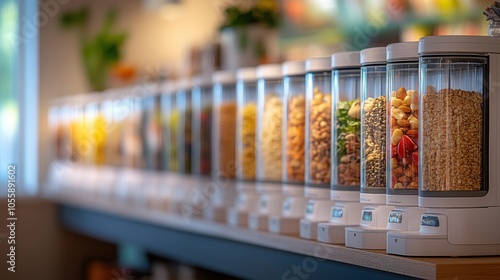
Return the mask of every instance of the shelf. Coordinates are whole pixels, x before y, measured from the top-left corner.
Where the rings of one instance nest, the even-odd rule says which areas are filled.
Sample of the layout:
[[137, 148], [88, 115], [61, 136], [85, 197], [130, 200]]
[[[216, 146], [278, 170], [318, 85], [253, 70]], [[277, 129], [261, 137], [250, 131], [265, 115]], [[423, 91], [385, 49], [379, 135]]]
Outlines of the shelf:
[[114, 243], [131, 242], [141, 246], [151, 253], [242, 278], [263, 279], [294, 279], [293, 267], [304, 265], [311, 270], [310, 274], [316, 278], [338, 276], [343, 279], [389, 279], [422, 278], [428, 279], [443, 278], [471, 278], [500, 277], [500, 257], [462, 258], [410, 258], [388, 255], [384, 251], [351, 249], [343, 246], [330, 245], [288, 236], [282, 236], [265, 232], [259, 232], [193, 218], [186, 219], [180, 216], [145, 208], [144, 206], [127, 204], [115, 199], [109, 199], [81, 192], [64, 192], [54, 193], [46, 197], [60, 205], [61, 223], [66, 228], [99, 239]]

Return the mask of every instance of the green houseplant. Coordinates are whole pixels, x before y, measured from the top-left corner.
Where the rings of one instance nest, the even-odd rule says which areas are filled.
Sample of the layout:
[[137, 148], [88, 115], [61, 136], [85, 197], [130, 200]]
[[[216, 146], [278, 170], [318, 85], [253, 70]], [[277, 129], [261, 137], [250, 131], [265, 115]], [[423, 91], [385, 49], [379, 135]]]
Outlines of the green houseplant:
[[277, 47], [278, 43], [277, 28], [279, 24], [279, 19], [278, 6], [274, 0], [256, 0], [254, 1], [234, 1], [234, 3], [224, 7], [223, 14], [224, 18], [220, 28], [222, 51], [222, 58], [223, 68], [228, 69], [233, 69], [246, 66], [253, 66], [271, 62], [277, 59]]
[[80, 54], [87, 78], [92, 90], [100, 91], [106, 88], [108, 74], [110, 67], [121, 59], [123, 46], [127, 37], [126, 32], [119, 32], [114, 30], [114, 26], [117, 18], [117, 11], [113, 9], [107, 12], [103, 23], [96, 35], [90, 36], [87, 34], [88, 8], [83, 8], [79, 10], [67, 12], [61, 16], [60, 22], [62, 27], [66, 29], [72, 29], [77, 31], [79, 39]]

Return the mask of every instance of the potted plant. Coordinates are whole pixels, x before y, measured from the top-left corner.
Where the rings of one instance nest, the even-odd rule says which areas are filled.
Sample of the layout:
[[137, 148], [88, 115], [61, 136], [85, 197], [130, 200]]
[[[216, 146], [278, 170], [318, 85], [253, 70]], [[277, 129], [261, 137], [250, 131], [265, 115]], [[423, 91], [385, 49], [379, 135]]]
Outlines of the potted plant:
[[108, 74], [112, 68], [116, 73], [116, 68], [118, 68], [122, 53], [122, 48], [127, 37], [124, 32], [118, 32], [114, 30], [114, 26], [117, 16], [117, 11], [113, 9], [107, 12], [105, 19], [99, 31], [93, 36], [87, 35], [88, 8], [84, 8], [73, 11], [67, 12], [61, 16], [60, 22], [62, 27], [68, 29], [73, 29], [77, 31], [78, 35], [81, 58], [88, 81], [93, 91], [102, 91], [107, 87]]
[[278, 60], [278, 33], [277, 29], [279, 21], [278, 14], [278, 6], [274, 0], [257, 0], [253, 1], [238, 1], [225, 7], [223, 12], [224, 18], [222, 25], [220, 26], [222, 54], [222, 67], [225, 69], [234, 69], [247, 66], [255, 66], [261, 64], [269, 63]]

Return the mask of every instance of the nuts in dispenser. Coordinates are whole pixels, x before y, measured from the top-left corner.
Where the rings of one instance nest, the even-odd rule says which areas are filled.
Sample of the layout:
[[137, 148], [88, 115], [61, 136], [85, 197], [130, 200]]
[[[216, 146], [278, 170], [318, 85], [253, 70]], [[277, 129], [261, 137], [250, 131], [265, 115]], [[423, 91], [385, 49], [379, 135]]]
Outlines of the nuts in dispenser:
[[455, 89], [443, 89], [438, 92], [428, 87], [428, 91], [423, 97], [423, 110], [422, 114], [423, 130], [422, 140], [425, 145], [423, 152], [423, 190], [428, 191], [476, 191], [481, 189], [482, 181], [483, 111], [483, 95], [478, 92]]
[[304, 157], [305, 147], [304, 143], [305, 139], [305, 97], [301, 94], [290, 99], [288, 103], [287, 137], [287, 145], [286, 149], [287, 157], [287, 176], [289, 180], [302, 182], [304, 179], [305, 166]]
[[316, 88], [314, 92], [311, 108], [310, 120], [310, 156], [310, 176], [312, 183], [319, 184], [329, 184], [331, 173], [330, 167], [331, 161], [330, 157], [331, 151], [331, 95], [323, 93]]
[[418, 189], [418, 123], [418, 93], [414, 90], [407, 90], [402, 86], [395, 92], [391, 92], [390, 109], [389, 115], [391, 128], [390, 133], [391, 137], [390, 164], [390, 169], [392, 174], [390, 184], [391, 188], [398, 189]]

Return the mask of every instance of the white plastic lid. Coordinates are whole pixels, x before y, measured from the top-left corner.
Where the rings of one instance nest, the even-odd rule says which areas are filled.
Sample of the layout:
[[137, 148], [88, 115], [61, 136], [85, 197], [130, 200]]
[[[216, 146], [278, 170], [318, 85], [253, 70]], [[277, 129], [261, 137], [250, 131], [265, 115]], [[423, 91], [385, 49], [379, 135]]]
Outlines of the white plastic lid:
[[419, 44], [418, 51], [419, 55], [446, 53], [471, 53], [475, 54], [482, 53], [500, 53], [500, 37], [476, 36], [427, 36], [429, 37], [424, 37], [419, 40]]
[[257, 76], [260, 80], [260, 78], [267, 79], [275, 79], [282, 78], [282, 65], [280, 64], [268, 64], [266, 65], [262, 65], [257, 67]]
[[183, 78], [179, 78], [176, 82], [176, 89], [177, 91], [181, 91], [189, 89], [191, 86], [191, 79], [188, 77], [181, 77]]
[[246, 68], [241, 68], [237, 70], [237, 78], [238, 80], [247, 81], [256, 81], [257, 79], [257, 71], [256, 67], [244, 67]]
[[174, 94], [179, 90], [180, 82], [177, 78], [177, 80], [172, 80], [174, 79], [167, 81], [166, 89], [166, 93], [169, 94]]
[[324, 71], [331, 70], [331, 57], [318, 57], [316, 58], [312, 58], [306, 61], [306, 72]]
[[[49, 106], [54, 107], [60, 107], [65, 106], [69, 104], [71, 104], [73, 96], [61, 96], [63, 97], [58, 97], [50, 100], [49, 102]], [[107, 94], [109, 94], [108, 92]]]
[[143, 96], [150, 96], [158, 94], [159, 88], [159, 87], [158, 83], [154, 82], [150, 82], [146, 83], [141, 83], [140, 86], [139, 84], [135, 90], [136, 94], [139, 94]]
[[305, 65], [305, 61], [288, 61], [283, 63], [282, 68], [282, 72], [283, 76], [303, 75], [306, 71]]
[[173, 87], [174, 81], [175, 80], [166, 80], [160, 84], [160, 88], [161, 92], [166, 93], [171, 93], [173, 91], [174, 85]]
[[418, 42], [404, 42], [400, 43], [396, 43], [388, 45], [386, 49], [386, 58], [388, 62], [394, 61], [405, 60], [418, 60]]
[[377, 64], [385, 64], [386, 62], [386, 47], [377, 47], [373, 48], [363, 49], [360, 53], [360, 62], [362, 65]]
[[71, 105], [78, 106], [82, 106], [86, 104], [89, 100], [89, 98], [87, 94], [79, 93], [81, 94], [73, 95], [71, 97], [68, 103]]
[[224, 84], [228, 84], [235, 83], [236, 81], [236, 73], [232, 70], [228, 70], [226, 71], [219, 71], [215, 72], [212, 76], [212, 81], [215, 85], [217, 83]]
[[103, 94], [102, 96], [101, 92], [95, 91], [96, 92], [92, 92], [83, 94], [81, 101], [86, 104], [84, 105], [92, 105], [99, 102], [102, 98]]
[[212, 82], [212, 78], [210, 74], [199, 74], [192, 78], [192, 86], [195, 87], [199, 87], [210, 86]]
[[342, 68], [350, 68], [359, 67], [361, 66], [360, 61], [360, 52], [358, 51], [354, 51], [352, 52], [344, 52], [333, 54], [331, 57], [331, 67], [335, 69]]

